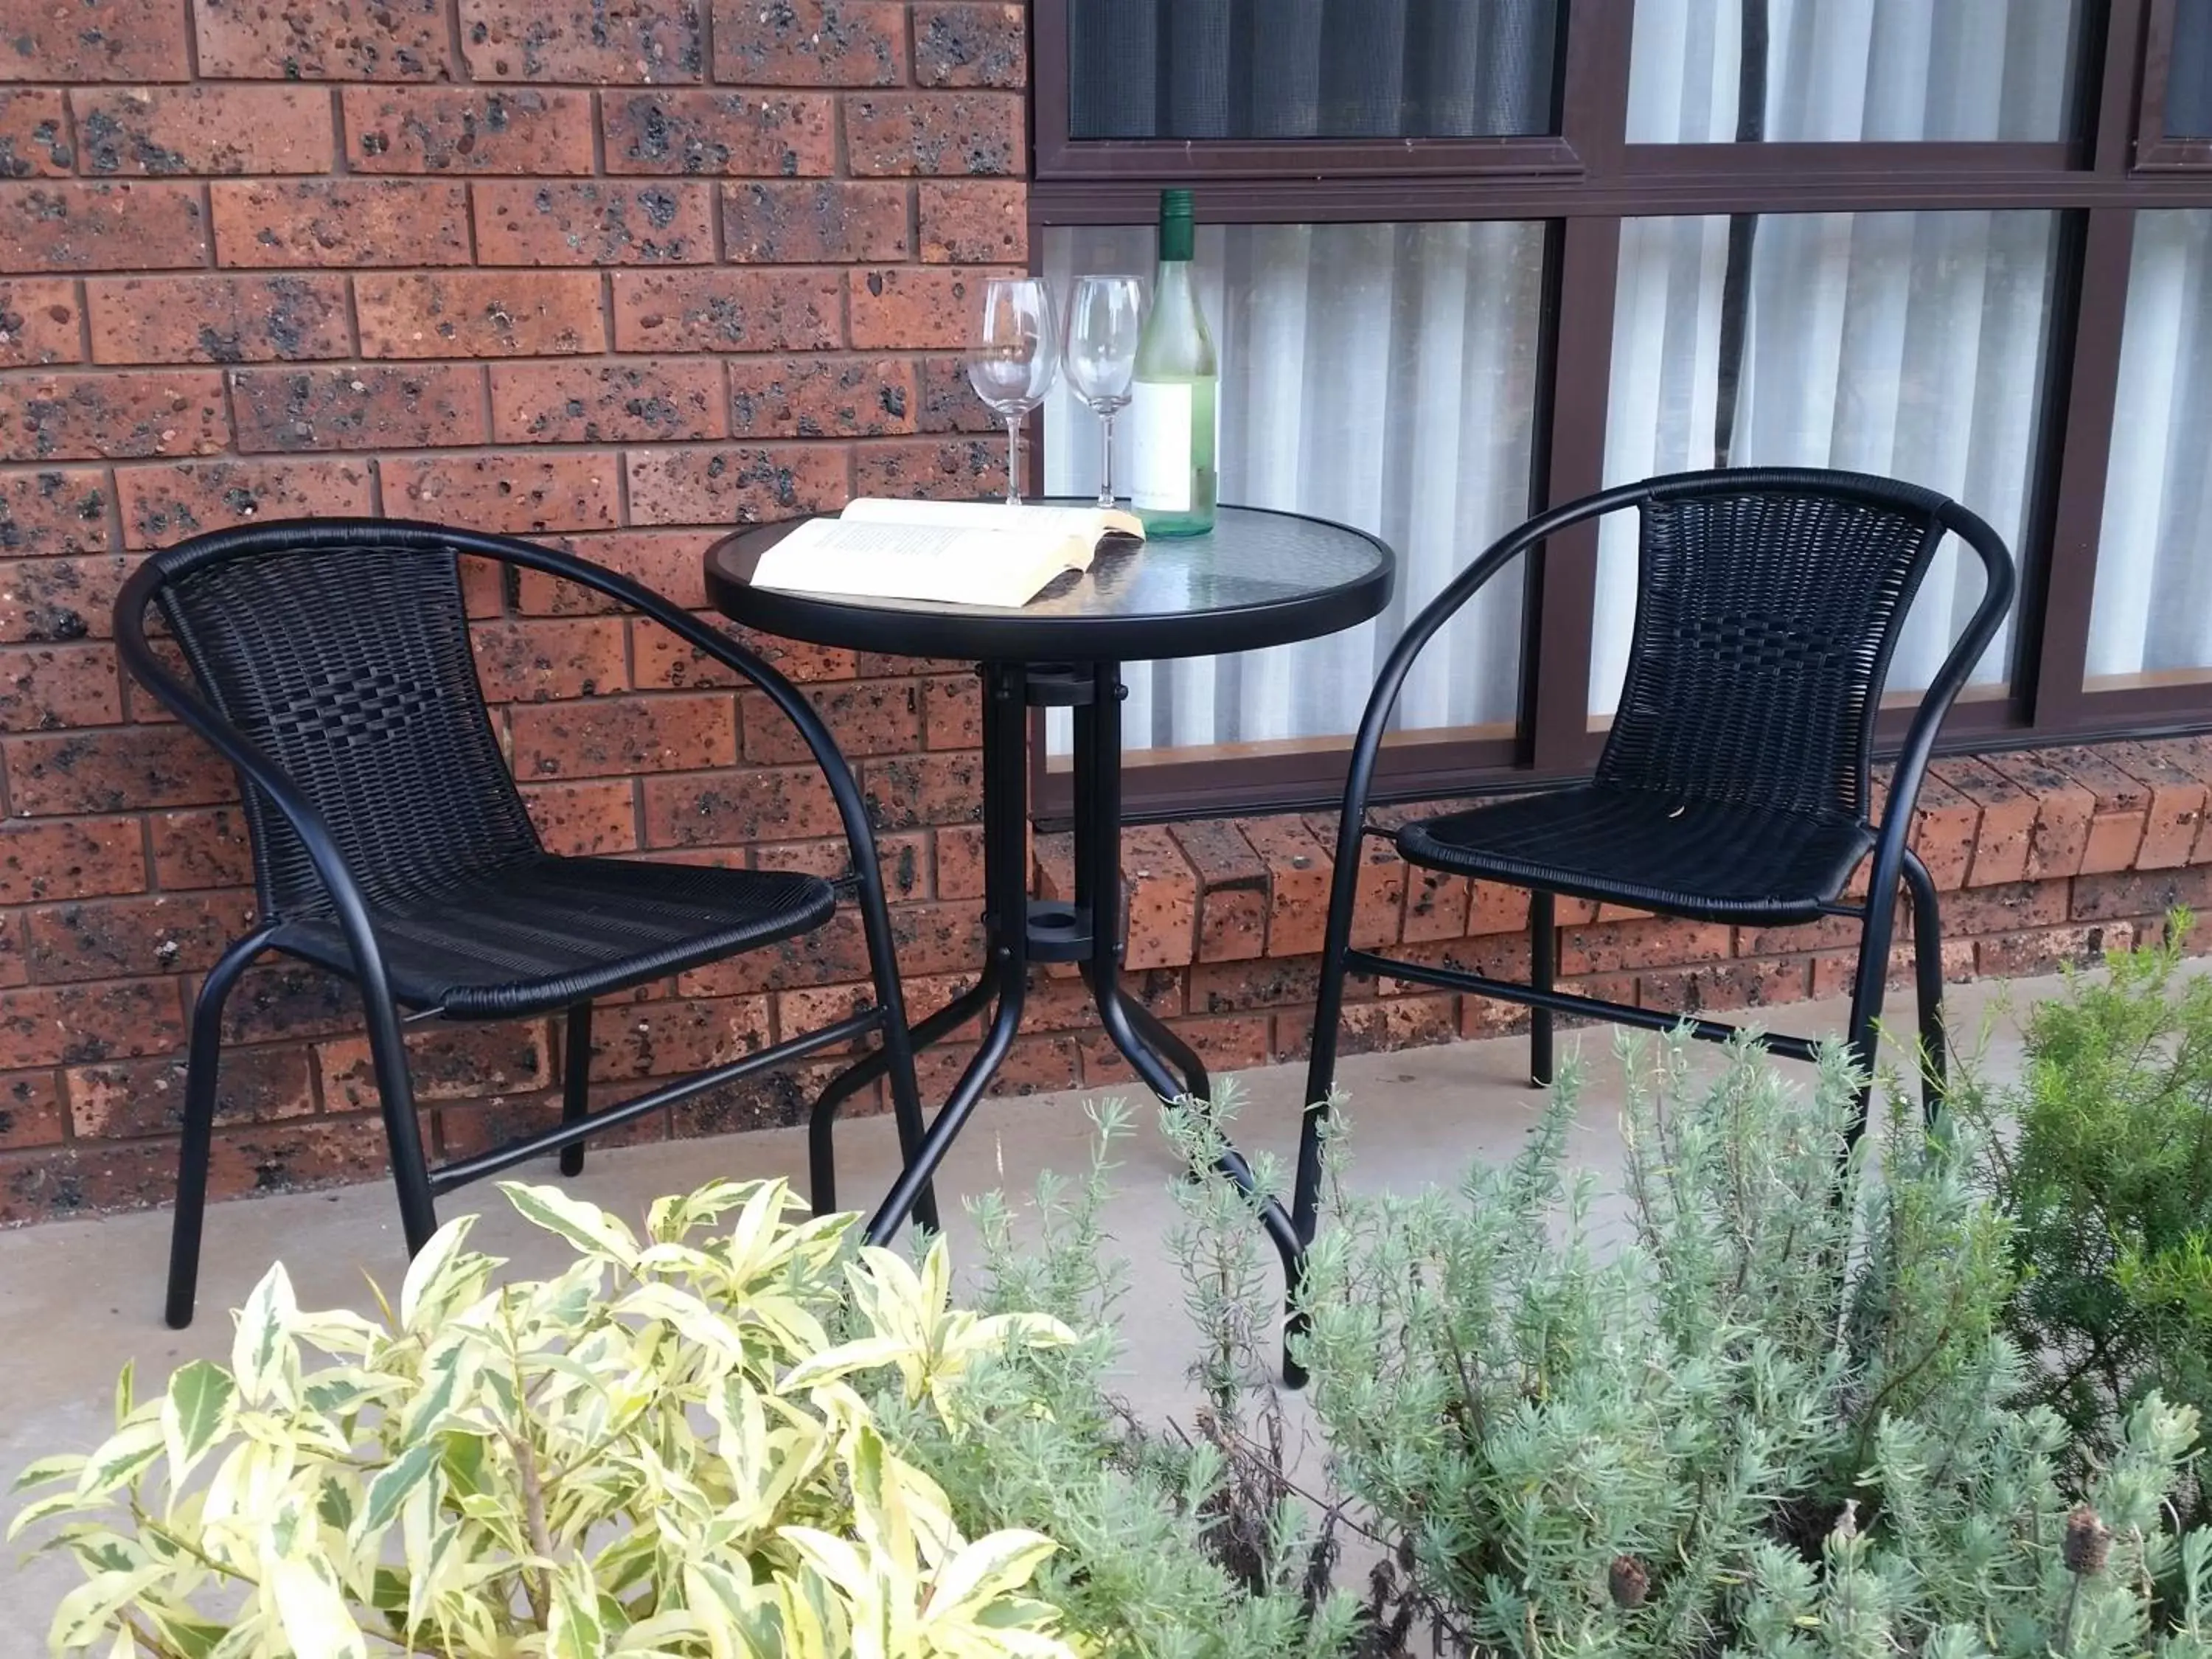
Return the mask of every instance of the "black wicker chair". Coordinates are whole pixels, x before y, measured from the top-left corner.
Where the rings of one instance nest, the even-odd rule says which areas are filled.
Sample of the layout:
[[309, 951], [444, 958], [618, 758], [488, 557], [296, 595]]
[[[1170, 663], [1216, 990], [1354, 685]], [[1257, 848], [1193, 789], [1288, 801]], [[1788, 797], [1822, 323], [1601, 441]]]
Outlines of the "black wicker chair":
[[[191, 1317], [213, 1129], [222, 1006], [243, 969], [264, 951], [284, 952], [349, 977], [360, 987], [407, 1248], [417, 1252], [435, 1230], [434, 1196], [556, 1149], [564, 1174], [580, 1172], [586, 1138], [689, 1097], [830, 1046], [875, 1035], [882, 1044], [902, 1143], [911, 1156], [923, 1129], [885, 897], [861, 794], [820, 716], [785, 679], [730, 639], [624, 576], [525, 541], [396, 520], [329, 520], [262, 525], [200, 536], [150, 556], [119, 595], [115, 632], [127, 670], [239, 770], [258, 885], [259, 923], [208, 972], [193, 1012], [167, 1316], [179, 1328]], [[853, 862], [840, 883], [792, 873], [548, 854], [539, 841], [495, 738], [473, 662], [458, 563], [460, 555], [540, 572], [618, 600], [762, 689], [801, 733], [834, 794]], [[830, 1026], [594, 1112], [587, 1105], [593, 1000], [820, 927], [833, 916], [842, 886], [856, 895], [873, 974], [875, 1006]], [[565, 1011], [562, 1118], [558, 1127], [433, 1170], [425, 1159], [402, 1038], [404, 1022], [508, 1018]], [[188, 688], [150, 650], [144, 625], [148, 605], [159, 605], [198, 684]], [[927, 1197], [916, 1214], [935, 1225]]]
[[[1906, 844], [1916, 799], [1939, 726], [2011, 606], [2015, 575], [2004, 543], [1981, 519], [1940, 494], [1890, 480], [1814, 469], [1741, 469], [1657, 478], [1571, 501], [1528, 523], [1489, 549], [1416, 618], [1387, 661], [1358, 732], [1344, 799], [1294, 1193], [1293, 1224], [1302, 1249], [1313, 1240], [1346, 975], [1377, 975], [1517, 1002], [1532, 1007], [1531, 1072], [1540, 1085], [1552, 1079], [1553, 1014], [1564, 1012], [1722, 1041], [1735, 1028], [1556, 991], [1556, 894], [1696, 919], [1770, 927], [1850, 916], [1863, 927], [1847, 1042], [1870, 1074], [1900, 883], [1911, 902], [1924, 1086], [1931, 1111], [1942, 1087], [1942, 981], [1937, 897], [1928, 872]], [[1633, 506], [1642, 516], [1639, 599], [1624, 693], [1595, 775], [1589, 783], [1380, 830], [1366, 822], [1376, 757], [1406, 674], [1426, 643], [1500, 568], [1571, 526]], [[1351, 948], [1350, 936], [1362, 836], [1390, 836], [1401, 857], [1419, 866], [1530, 889], [1531, 977], [1526, 986]], [[1879, 828], [1870, 822], [1869, 755], [1883, 685], [1900, 628], [1935, 551], [1948, 532], [1961, 537], [1985, 566], [1984, 596], [1923, 697], [1907, 732]], [[1818, 1045], [1798, 1036], [1765, 1036], [1771, 1051], [1809, 1060]], [[1843, 900], [1852, 872], [1872, 852], [1868, 901]]]

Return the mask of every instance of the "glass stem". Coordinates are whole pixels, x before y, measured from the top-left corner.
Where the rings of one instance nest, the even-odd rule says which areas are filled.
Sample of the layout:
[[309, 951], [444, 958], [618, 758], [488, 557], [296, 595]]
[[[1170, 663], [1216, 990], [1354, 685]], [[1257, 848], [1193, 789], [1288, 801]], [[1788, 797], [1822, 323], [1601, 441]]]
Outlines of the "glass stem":
[[1109, 407], [1100, 413], [1103, 436], [1101, 479], [1097, 506], [1103, 509], [1114, 507], [1115, 499], [1113, 486], [1113, 427], [1115, 411]]
[[1022, 505], [1021, 482], [1020, 432], [1023, 416], [1018, 414], [1011, 414], [1006, 418], [1009, 449], [1009, 466], [1006, 504], [1015, 506]]

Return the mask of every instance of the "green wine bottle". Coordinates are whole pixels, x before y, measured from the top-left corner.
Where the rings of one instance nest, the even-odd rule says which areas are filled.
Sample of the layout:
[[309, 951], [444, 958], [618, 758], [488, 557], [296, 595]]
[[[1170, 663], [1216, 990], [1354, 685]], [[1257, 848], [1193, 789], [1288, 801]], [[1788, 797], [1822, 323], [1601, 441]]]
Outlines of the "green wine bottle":
[[1170, 189], [1163, 192], [1159, 230], [1159, 264], [1152, 309], [1139, 337], [1131, 404], [1133, 504], [1150, 538], [1195, 536], [1212, 529], [1217, 505], [1218, 359], [1193, 278], [1194, 234], [1192, 192]]

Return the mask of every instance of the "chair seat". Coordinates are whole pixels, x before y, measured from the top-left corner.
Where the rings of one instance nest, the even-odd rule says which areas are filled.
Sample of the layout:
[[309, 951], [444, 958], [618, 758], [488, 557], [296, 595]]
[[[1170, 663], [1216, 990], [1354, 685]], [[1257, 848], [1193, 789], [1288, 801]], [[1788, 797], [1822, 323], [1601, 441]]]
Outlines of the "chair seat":
[[1395, 837], [1402, 858], [1426, 867], [1702, 920], [1786, 925], [1815, 920], [1839, 895], [1875, 837], [1863, 822], [1700, 800], [1685, 800], [1616, 787], [1592, 786], [1502, 802], [1406, 824]]
[[[542, 854], [514, 861], [435, 892], [375, 907], [373, 919], [396, 1000], [456, 1018], [500, 1018], [545, 1012], [645, 982], [813, 929], [834, 914], [836, 896], [830, 882], [804, 874]], [[289, 921], [271, 938], [272, 945], [350, 976], [355, 964], [335, 919], [318, 916]]]

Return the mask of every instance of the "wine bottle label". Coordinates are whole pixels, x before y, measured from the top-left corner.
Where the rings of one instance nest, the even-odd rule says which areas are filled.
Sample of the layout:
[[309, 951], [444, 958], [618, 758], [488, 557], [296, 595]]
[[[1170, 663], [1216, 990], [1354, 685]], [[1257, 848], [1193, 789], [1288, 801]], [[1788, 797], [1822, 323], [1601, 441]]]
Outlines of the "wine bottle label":
[[1133, 505], [1139, 510], [1166, 513], [1188, 512], [1193, 505], [1193, 386], [1188, 382], [1137, 381], [1133, 384], [1129, 428], [1133, 436], [1130, 459]]

